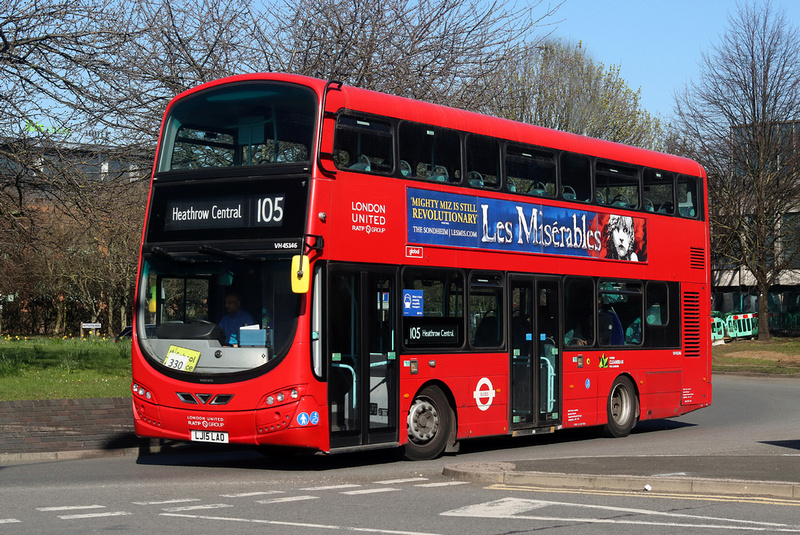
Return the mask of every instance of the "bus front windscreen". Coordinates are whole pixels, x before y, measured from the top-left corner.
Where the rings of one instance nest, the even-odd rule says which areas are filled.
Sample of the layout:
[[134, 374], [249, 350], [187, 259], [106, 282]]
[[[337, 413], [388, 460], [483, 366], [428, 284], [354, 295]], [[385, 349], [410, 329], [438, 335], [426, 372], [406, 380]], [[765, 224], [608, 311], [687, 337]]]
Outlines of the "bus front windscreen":
[[255, 81], [230, 84], [209, 88], [183, 98], [172, 106], [165, 121], [156, 170], [157, 174], [169, 172], [306, 162], [310, 159], [315, 120], [316, 98], [310, 89], [288, 84]]
[[169, 374], [179, 374], [185, 379], [246, 373], [260, 373], [266, 371], [287, 351], [295, 332], [300, 300], [290, 289], [290, 259], [270, 260], [211, 256], [207, 258], [165, 257], [151, 256], [144, 259], [139, 297], [138, 338], [141, 350], [157, 369]]

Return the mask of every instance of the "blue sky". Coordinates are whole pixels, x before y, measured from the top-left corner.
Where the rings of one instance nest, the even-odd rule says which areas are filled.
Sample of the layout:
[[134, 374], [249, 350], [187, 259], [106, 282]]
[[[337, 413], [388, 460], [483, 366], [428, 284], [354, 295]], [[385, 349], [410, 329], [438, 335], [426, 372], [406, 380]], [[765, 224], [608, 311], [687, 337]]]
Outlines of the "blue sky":
[[[576, 43], [580, 41], [594, 59], [608, 66], [612, 64], [620, 66], [622, 75], [632, 89], [641, 88], [641, 103], [647, 111], [668, 120], [672, 116], [674, 91], [684, 87], [690, 80], [698, 78], [698, 65], [703, 51], [708, 52], [728, 27], [728, 14], [735, 15], [737, 8], [737, 0], [566, 0], [551, 22], [564, 19], [551, 28], [554, 36]], [[800, 28], [800, 0], [773, 0], [773, 8], [783, 10], [790, 24]]]

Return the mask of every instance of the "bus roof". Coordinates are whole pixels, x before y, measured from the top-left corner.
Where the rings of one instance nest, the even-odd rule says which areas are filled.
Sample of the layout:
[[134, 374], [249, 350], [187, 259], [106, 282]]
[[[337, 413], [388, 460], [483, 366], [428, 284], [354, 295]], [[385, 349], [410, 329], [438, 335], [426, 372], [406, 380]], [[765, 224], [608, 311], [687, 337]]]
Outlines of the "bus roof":
[[[690, 159], [628, 145], [571, 133], [436, 104], [359, 88], [342, 84], [339, 90], [344, 100], [344, 108], [365, 113], [429, 124], [553, 149], [584, 154], [595, 157], [697, 176], [706, 177], [705, 171], [700, 164]], [[174, 102], [201, 90], [224, 84], [247, 81], [275, 81], [298, 84], [312, 88], [320, 99], [329, 81], [307, 76], [281, 73], [254, 73], [227, 77], [202, 84], [177, 95], [167, 108], [167, 113]]]

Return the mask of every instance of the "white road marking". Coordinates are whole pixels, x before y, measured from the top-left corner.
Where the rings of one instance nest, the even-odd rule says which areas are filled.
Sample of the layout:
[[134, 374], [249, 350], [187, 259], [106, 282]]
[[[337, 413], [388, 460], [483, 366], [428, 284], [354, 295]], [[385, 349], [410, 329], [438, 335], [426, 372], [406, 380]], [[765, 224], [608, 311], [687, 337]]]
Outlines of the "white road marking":
[[429, 479], [422, 477], [418, 477], [416, 478], [396, 479], [392, 480], [376, 481], [373, 483], [378, 484], [387, 484], [385, 485], [397, 484], [413, 482], [426, 481]]
[[340, 485], [335, 485], [314, 487], [302, 488], [297, 490], [304, 491], [318, 491], [335, 490], [351, 488], [357, 488], [361, 485], [353, 484], [342, 484]]
[[169, 512], [177, 512], [197, 510], [213, 509], [233, 507], [232, 505], [226, 504], [206, 504], [202, 505], [186, 506], [181, 507], [165, 508], [162, 510]]
[[[442, 516], [455, 516], [547, 521], [557, 521], [577, 523], [612, 524], [647, 526], [656, 526], [729, 530], [744, 530], [800, 533], [800, 526], [794, 525], [696, 515], [690, 515], [640, 509], [549, 501], [507, 498], [464, 507], [441, 513]], [[549, 506], [558, 506], [600, 510], [647, 516], [663, 516], [677, 518], [682, 520], [715, 521], [721, 524], [699, 524], [672, 522], [644, 521], [625, 519], [605, 519], [572, 517], [562, 514], [551, 516], [534, 516], [519, 514], [529, 511], [543, 508]]]
[[448, 482], [437, 482], [424, 484], [420, 484], [414, 485], [415, 487], [430, 488], [451, 486], [469, 484], [469, 482], [465, 481], [450, 481]]
[[255, 496], [271, 495], [276, 494], [281, 494], [286, 493], [283, 491], [273, 490], [271, 491], [249, 492], [245, 493], [231, 494], [226, 494], [220, 495], [221, 497], [230, 498], [250, 497]]
[[342, 492], [341, 494], [348, 495], [363, 495], [375, 493], [390, 492], [394, 491], [398, 491], [401, 489], [391, 488], [379, 488], [377, 489], [366, 489], [351, 491]]
[[257, 503], [264, 504], [271, 504], [286, 503], [300, 501], [304, 501], [316, 499], [319, 499], [319, 496], [302, 495], [300, 496], [293, 496], [278, 498], [267, 500], [258, 500]]
[[105, 508], [105, 506], [99, 505], [85, 505], [81, 506], [64, 506], [48, 507], [44, 507], [36, 508], [37, 511], [44, 512], [61, 511], [78, 510], [97, 509], [101, 508]]
[[150, 505], [164, 505], [180, 503], [196, 502], [201, 500], [199, 499], [174, 499], [172, 500], [159, 501], [141, 502], [132, 502], [132, 504], [145, 506]]
[[9, 518], [7, 519], [0, 519], [0, 524], [16, 523], [20, 523], [21, 521], [17, 519]]
[[262, 524], [310, 528], [365, 532], [392, 535], [438, 535], [434, 533], [414, 532], [382, 529], [376, 528], [353, 527], [332, 525], [305, 523], [255, 519], [204, 516], [196, 515], [161, 513], [161, 516], [165, 516], [197, 519], [202, 520], [211, 520], [246, 523]]
[[94, 518], [124, 516], [133, 514], [132, 513], [123, 511], [117, 511], [115, 512], [93, 513], [78, 514], [70, 515], [59, 515], [58, 519], [59, 518], [65, 520]]

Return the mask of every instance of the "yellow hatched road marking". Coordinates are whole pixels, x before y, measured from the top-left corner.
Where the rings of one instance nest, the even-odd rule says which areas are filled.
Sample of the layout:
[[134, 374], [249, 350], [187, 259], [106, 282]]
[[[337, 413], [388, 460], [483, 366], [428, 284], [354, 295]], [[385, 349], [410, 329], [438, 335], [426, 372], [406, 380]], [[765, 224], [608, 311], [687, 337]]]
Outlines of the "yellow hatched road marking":
[[800, 500], [762, 497], [707, 495], [674, 493], [640, 492], [605, 490], [575, 489], [500, 484], [496, 484], [484, 488], [491, 490], [517, 491], [528, 492], [591, 495], [606, 496], [635, 497], [665, 499], [679, 499], [703, 501], [773, 505], [800, 506]]

